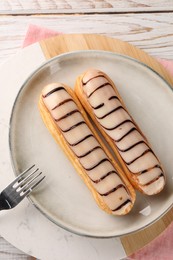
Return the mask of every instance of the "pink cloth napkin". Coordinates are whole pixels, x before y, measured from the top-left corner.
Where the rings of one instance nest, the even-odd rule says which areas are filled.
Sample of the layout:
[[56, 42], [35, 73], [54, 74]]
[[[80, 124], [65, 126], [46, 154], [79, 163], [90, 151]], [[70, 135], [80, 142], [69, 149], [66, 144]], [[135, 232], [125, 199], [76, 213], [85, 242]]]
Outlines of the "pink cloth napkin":
[[[164, 232], [149, 244], [144, 247], [137, 252], [130, 256], [131, 259], [142, 260], [172, 260], [173, 258], [173, 222]], [[25, 47], [29, 45], [44, 39], [61, 34], [57, 32], [46, 28], [35, 25], [29, 25], [27, 33], [23, 43], [23, 47]], [[159, 59], [159, 61], [173, 76], [173, 61], [171, 61]]]
[[38, 26], [36, 25], [30, 24], [26, 33], [25, 39], [24, 39], [23, 43], [22, 48], [26, 47], [34, 43], [50, 37], [56, 36], [60, 34], [60, 33], [57, 32], [47, 28]]

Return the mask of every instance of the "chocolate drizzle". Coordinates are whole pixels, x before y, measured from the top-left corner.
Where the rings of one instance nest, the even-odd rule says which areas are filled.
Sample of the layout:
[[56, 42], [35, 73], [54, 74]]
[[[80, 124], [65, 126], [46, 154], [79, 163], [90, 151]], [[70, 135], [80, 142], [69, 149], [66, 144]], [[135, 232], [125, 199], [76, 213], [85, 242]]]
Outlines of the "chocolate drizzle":
[[152, 153], [151, 149], [147, 149], [147, 150], [142, 153], [142, 154], [135, 158], [131, 161], [130, 162], [126, 162], [127, 165], [130, 165], [131, 164], [146, 154], [150, 152]]
[[104, 76], [105, 75], [102, 74], [98, 75], [89, 79], [89, 80], [85, 82], [84, 83], [82, 79], [82, 83], [84, 86], [90, 81], [97, 78], [102, 77], [104, 78]]
[[98, 87], [92, 92], [90, 93], [88, 97], [90, 97], [98, 90], [108, 85], [112, 86], [108, 83], [105, 83], [103, 84]]
[[101, 103], [101, 104], [95, 107], [92, 106], [92, 108], [96, 110], [104, 106], [104, 103]]
[[51, 109], [54, 110], [59, 107], [65, 104], [65, 103], [72, 102], [73, 102], [73, 99], [69, 98], [70, 99], [67, 99], [61, 102], [53, 108]]
[[117, 110], [124, 109], [122, 106], [117, 106], [119, 107], [115, 108], [106, 114], [101, 117], [96, 117], [99, 119], [103, 119], [109, 115], [117, 111]]
[[116, 187], [115, 187], [109, 191], [103, 194], [99, 194], [102, 196], [107, 196], [112, 193], [119, 189], [120, 188], [124, 188], [124, 185], [120, 184]]
[[78, 158], [82, 158], [90, 154], [94, 151], [98, 149], [103, 149], [99, 146], [97, 146], [95, 147], [84, 154], [79, 156], [78, 157]]
[[124, 202], [118, 207], [114, 209], [111, 210], [114, 211], [118, 211], [119, 210], [124, 206], [129, 203], [131, 203], [131, 201], [132, 200], [128, 199]]
[[62, 86], [58, 87], [53, 89], [45, 95], [43, 95], [43, 98], [45, 98], [49, 96], [55, 92], [62, 90], [64, 90], [66, 89]]
[[140, 141], [136, 143], [125, 149], [122, 149], [118, 148], [120, 152], [126, 152], [132, 149], [136, 146], [143, 143], [146, 144], [144, 141]]
[[119, 100], [119, 98], [118, 97], [114, 95], [115, 96], [111, 96], [108, 100], [113, 100], [114, 99]]
[[61, 131], [65, 133], [70, 131], [75, 128], [83, 124], [86, 124], [85, 121], [80, 121], [82, 122], [79, 122], [76, 124], [72, 126], [65, 130], [60, 129], [62, 130]]
[[[132, 127], [129, 131], [120, 138], [115, 141], [115, 142], [119, 142], [125, 138], [127, 136], [134, 131], [136, 131], [138, 130], [134, 127]], [[129, 149], [129, 148], [128, 147], [128, 149]]]
[[164, 177], [164, 174], [162, 172], [159, 176], [149, 182], [144, 185], [145, 186], [147, 186], [153, 183], [159, 179], [160, 177]]
[[142, 171], [138, 174], [143, 174], [152, 170], [155, 168], [160, 168], [162, 170], [161, 166], [160, 165], [156, 165], [148, 169]]
[[100, 179], [93, 181], [94, 183], [98, 183], [104, 179], [108, 176], [112, 174], [117, 174], [117, 172], [115, 171], [109, 171], [109, 172], [102, 176]]
[[71, 144], [69, 143], [70, 146], [75, 146], [81, 143], [87, 139], [91, 137], [94, 137], [92, 136], [94, 135], [90, 134], [86, 136], [80, 140], [75, 143]]
[[133, 122], [129, 119], [128, 119], [126, 120], [125, 120], [117, 125], [113, 127], [109, 128], [105, 127], [100, 123], [103, 128], [109, 131], [115, 130], [116, 129], [122, 125], [128, 122], [132, 122], [131, 123]]
[[91, 171], [92, 170], [101, 164], [107, 161], [110, 161], [106, 158], [103, 159], [93, 166], [88, 168], [85, 168], [86, 171]]
[[70, 116], [75, 113], [80, 113], [79, 110], [76, 109], [66, 114], [58, 119], [55, 119], [56, 122], [58, 122]]

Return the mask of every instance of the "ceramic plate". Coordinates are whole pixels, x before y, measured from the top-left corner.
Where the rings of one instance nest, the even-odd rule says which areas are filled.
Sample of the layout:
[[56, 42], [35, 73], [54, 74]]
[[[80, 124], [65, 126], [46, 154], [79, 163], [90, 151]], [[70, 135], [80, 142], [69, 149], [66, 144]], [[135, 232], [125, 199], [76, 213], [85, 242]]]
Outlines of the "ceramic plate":
[[[118, 55], [110, 52], [98, 51], [80, 51], [65, 54], [58, 56], [47, 62], [34, 72], [26, 81], [19, 92], [13, 107], [11, 119], [9, 141], [12, 161], [16, 174], [24, 169], [34, 163], [39, 166], [46, 176], [46, 179], [30, 197], [35, 206], [48, 218], [58, 225], [77, 234], [95, 237], [104, 237], [119, 236], [139, 230], [151, 224], [164, 214], [171, 207], [173, 200], [173, 162], [172, 158], [173, 150], [173, 94], [172, 90], [166, 82], [156, 73], [141, 63], [126, 56]], [[167, 183], [163, 192], [156, 196], [148, 197], [137, 193], [137, 199], [134, 208], [128, 215], [120, 217], [112, 216], [99, 209], [90, 192], [78, 175], [69, 161], [51, 136], [43, 123], [38, 110], [38, 101], [42, 88], [47, 84], [53, 82], [63, 82], [73, 88], [77, 76], [90, 67], [93, 67], [104, 71], [113, 79], [130, 112], [145, 134], [162, 163], [165, 169], [167, 177]]]

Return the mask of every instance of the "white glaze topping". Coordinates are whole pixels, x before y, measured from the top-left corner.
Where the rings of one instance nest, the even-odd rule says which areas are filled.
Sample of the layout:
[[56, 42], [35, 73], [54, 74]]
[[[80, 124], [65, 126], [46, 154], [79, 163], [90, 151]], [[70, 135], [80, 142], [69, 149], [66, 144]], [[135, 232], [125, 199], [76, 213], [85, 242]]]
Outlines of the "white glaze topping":
[[96, 190], [102, 197], [105, 202], [112, 211], [113, 214], [121, 214], [131, 203], [131, 199], [129, 194], [122, 180], [117, 172], [107, 157], [105, 153], [87, 125], [86, 124], [82, 115], [79, 110], [77, 106], [70, 95], [63, 86], [64, 85], [56, 84], [51, 84], [45, 87], [42, 93], [44, 102], [46, 106], [50, 112], [62, 134], [68, 143], [70, 147], [85, 170], [87, 175], [91, 180], [93, 185]]
[[129, 171], [136, 175], [140, 186], [143, 191], [150, 195], [154, 194], [160, 191], [163, 187], [165, 183], [164, 173], [159, 162], [157, 158], [149, 146], [146, 140], [137, 129], [135, 124], [132, 118], [123, 106], [112, 85], [100, 70], [90, 69], [84, 76], [81, 83], [83, 91], [95, 115], [96, 120], [99, 122], [103, 129], [112, 139], [118, 149], [119, 152]]

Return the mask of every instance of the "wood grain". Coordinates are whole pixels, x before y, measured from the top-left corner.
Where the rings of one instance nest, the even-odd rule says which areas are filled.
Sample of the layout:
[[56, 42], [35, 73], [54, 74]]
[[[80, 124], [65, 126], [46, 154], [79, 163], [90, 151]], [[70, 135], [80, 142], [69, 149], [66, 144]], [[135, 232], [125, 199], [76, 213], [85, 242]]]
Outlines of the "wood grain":
[[76, 1], [72, 0], [26, 0], [0, 0], [0, 14], [20, 14], [49, 13], [87, 13], [98, 12], [96, 13], [112, 12], [116, 13], [121, 12], [135, 12], [168, 11], [172, 11], [173, 7], [172, 0], [152, 0], [148, 1], [136, 0], [137, 1], [129, 0], [99, 0], [101, 1], [93, 0], [80, 0]]
[[171, 223], [173, 219], [173, 207], [169, 212], [169, 214], [167, 214], [164, 216], [158, 221], [144, 230], [140, 231], [130, 235], [122, 237], [121, 240], [122, 243], [124, 248], [127, 255], [128, 256], [130, 255], [149, 243], [162, 233]]
[[155, 71], [168, 81], [171, 86], [173, 86], [173, 78], [161, 64], [157, 60], [150, 56], [145, 52], [128, 43], [121, 40], [94, 34], [64, 34], [44, 40], [40, 42], [43, 52], [46, 58], [49, 59], [55, 56], [66, 52], [80, 50], [90, 50], [88, 49], [97, 50], [104, 50], [111, 51], [122, 54], [127, 55], [140, 61], [144, 63]]
[[[122, 54], [128, 55], [141, 61], [155, 70], [173, 86], [173, 77], [169, 75], [162, 65], [153, 58], [144, 52], [134, 46], [122, 41], [98, 35], [88, 34], [77, 34], [73, 35], [62, 35], [51, 38], [40, 42], [43, 52], [46, 58], [49, 59], [59, 54], [71, 51], [80, 50], [94, 49], [107, 50]], [[150, 242], [165, 230], [166, 227], [172, 222], [173, 218], [173, 207], [161, 219], [142, 231], [126, 236], [120, 238], [127, 255], [130, 255]]]
[[169, 59], [173, 59], [173, 13], [157, 14], [122, 14], [116, 15], [112, 14], [82, 15], [72, 15], [30, 16], [0, 16], [0, 62], [2, 62], [21, 48], [27, 29], [29, 24], [34, 24], [52, 29], [64, 33], [95, 33], [120, 39], [124, 41], [129, 42], [142, 49], [153, 56]]

